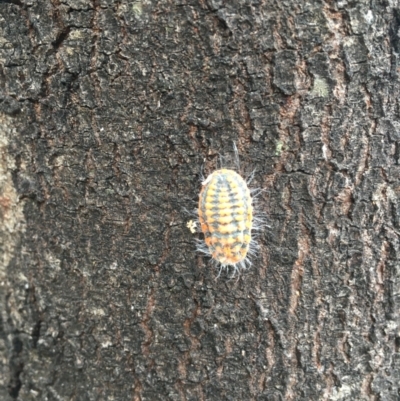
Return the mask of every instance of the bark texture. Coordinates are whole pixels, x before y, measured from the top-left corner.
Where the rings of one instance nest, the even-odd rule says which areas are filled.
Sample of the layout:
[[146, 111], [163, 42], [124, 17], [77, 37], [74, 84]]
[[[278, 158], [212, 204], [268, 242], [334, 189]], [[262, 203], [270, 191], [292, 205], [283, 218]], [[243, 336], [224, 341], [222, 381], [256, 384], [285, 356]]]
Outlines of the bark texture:
[[[229, 400], [374, 400], [395, 401], [400, 399], [400, 60], [400, 6], [397, 0], [326, 1], [270, 0], [10, 0], [0, 2], [0, 210], [2, 215], [0, 274], [0, 400], [55, 400], [214, 401]], [[259, 209], [268, 216], [267, 226], [258, 240], [261, 248], [250, 269], [234, 280], [217, 271], [195, 252], [194, 236], [186, 226], [198, 196], [202, 165], [207, 176], [216, 166], [218, 154], [232, 154], [232, 141], [237, 142], [242, 164], [256, 171], [253, 186], [265, 189], [259, 198]]]

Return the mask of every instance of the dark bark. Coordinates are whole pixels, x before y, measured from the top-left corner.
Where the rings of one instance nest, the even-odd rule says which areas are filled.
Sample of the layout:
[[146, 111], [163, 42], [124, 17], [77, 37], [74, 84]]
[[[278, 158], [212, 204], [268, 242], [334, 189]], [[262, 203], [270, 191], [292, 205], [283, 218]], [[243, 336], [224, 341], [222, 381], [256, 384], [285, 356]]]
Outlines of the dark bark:
[[[202, 0], [198, 1], [64, 0], [12, 0], [0, 2], [0, 168], [1, 254], [0, 400], [17, 400], [386, 400], [400, 400], [400, 200], [400, 116], [399, 97], [400, 9], [397, 0], [347, 1]], [[269, 219], [259, 240], [261, 251], [250, 269], [231, 281], [227, 273], [220, 274], [195, 252], [194, 237], [185, 225], [199, 193], [201, 168], [208, 174], [217, 164], [218, 154], [231, 154], [233, 141], [237, 142], [242, 164], [256, 171], [252, 185], [265, 189], [259, 199], [259, 208]]]

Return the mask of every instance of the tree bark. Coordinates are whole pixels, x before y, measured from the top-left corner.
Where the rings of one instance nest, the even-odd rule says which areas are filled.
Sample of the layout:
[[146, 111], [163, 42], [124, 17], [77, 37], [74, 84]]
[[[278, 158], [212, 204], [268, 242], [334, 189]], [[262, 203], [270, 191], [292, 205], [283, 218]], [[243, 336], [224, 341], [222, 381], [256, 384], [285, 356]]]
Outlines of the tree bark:
[[[269, 400], [400, 400], [400, 103], [400, 4], [395, 0], [350, 1], [198, 0], [9, 0], [0, 2], [0, 210], [2, 215], [0, 274], [0, 400], [177, 400]], [[263, 189], [256, 206], [268, 219], [258, 241], [260, 248], [251, 268], [232, 279], [226, 270], [220, 276], [207, 258], [196, 254], [195, 236], [186, 226], [198, 198], [202, 168], [206, 176], [217, 167], [219, 155], [230, 155], [236, 142], [244, 171], [256, 171], [251, 186]]]

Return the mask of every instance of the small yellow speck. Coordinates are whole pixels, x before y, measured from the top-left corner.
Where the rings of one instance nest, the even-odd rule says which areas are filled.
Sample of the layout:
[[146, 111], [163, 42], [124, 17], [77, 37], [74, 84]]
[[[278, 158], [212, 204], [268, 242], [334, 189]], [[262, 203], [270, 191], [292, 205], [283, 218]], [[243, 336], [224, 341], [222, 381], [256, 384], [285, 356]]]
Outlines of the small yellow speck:
[[132, 10], [135, 15], [139, 17], [143, 12], [143, 6], [141, 1], [134, 1], [132, 5]]
[[280, 156], [282, 153], [284, 147], [284, 143], [281, 141], [277, 141], [276, 148], [275, 156], [276, 154], [276, 156]]

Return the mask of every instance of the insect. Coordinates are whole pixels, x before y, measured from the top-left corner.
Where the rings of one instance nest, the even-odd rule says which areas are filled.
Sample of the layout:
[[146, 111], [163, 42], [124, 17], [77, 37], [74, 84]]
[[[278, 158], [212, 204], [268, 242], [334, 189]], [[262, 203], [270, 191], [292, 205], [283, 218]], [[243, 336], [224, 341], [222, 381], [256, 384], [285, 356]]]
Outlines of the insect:
[[[253, 198], [245, 180], [235, 171], [222, 167], [210, 174], [202, 183], [202, 188], [199, 196], [198, 211], [199, 223], [204, 236], [204, 243], [199, 243], [198, 250], [210, 256], [214, 262], [222, 268], [232, 266], [235, 274], [239, 269], [251, 264], [248, 256], [254, 254], [256, 246], [252, 236], [252, 232], [254, 220], [253, 211]], [[234, 147], [236, 155], [238, 150]]]

